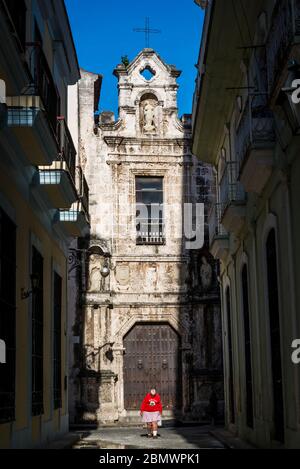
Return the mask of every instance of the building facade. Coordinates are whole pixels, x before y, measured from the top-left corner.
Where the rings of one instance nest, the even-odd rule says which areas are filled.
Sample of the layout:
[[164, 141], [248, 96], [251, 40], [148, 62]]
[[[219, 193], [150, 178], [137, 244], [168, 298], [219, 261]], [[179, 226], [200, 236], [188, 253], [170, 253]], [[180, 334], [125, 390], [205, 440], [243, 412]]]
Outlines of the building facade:
[[298, 208], [300, 172], [299, 149], [299, 105], [293, 94], [296, 90], [294, 80], [299, 78], [299, 25], [300, 1], [288, 0], [247, 2], [247, 13], [241, 0], [228, 4], [220, 0], [198, 2], [207, 10], [199, 62], [199, 75], [195, 95], [193, 135], [193, 152], [202, 160], [214, 166], [217, 177], [216, 202], [212, 205], [209, 218], [211, 252], [220, 262], [225, 378], [226, 422], [229, 429], [243, 438], [262, 447], [300, 448], [299, 366], [292, 363], [292, 342], [299, 337], [299, 308], [300, 248], [299, 239], [300, 221]]
[[67, 295], [69, 243], [72, 238], [85, 235], [89, 228], [88, 220], [87, 187], [76, 157], [76, 150], [67, 124], [68, 106], [68, 86], [77, 83], [80, 74], [64, 1], [9, 0], [0, 2], [0, 339], [4, 354], [0, 361], [0, 448], [21, 448], [38, 447], [68, 432], [67, 363]]
[[177, 96], [179, 71], [173, 66], [168, 66], [153, 49], [144, 49], [132, 62], [119, 64], [114, 73], [118, 80], [119, 98], [119, 118], [115, 120], [113, 113], [107, 112], [95, 116], [99, 94], [99, 76], [82, 71], [82, 78], [78, 86], [79, 154], [90, 189], [91, 237], [80, 240], [75, 251], [73, 300], [77, 304], [71, 344], [73, 359], [71, 371], [70, 400], [74, 405], [71, 411], [72, 421], [123, 422], [138, 418], [141, 401], [151, 387], [156, 386], [162, 397], [166, 417], [210, 421], [213, 414], [221, 416], [223, 400], [222, 378], [221, 327], [216, 265], [205, 244], [190, 248], [191, 240], [183, 238], [183, 217], [184, 203], [204, 202], [210, 197], [213, 178], [211, 169], [199, 163], [191, 152], [191, 116], [178, 117]]

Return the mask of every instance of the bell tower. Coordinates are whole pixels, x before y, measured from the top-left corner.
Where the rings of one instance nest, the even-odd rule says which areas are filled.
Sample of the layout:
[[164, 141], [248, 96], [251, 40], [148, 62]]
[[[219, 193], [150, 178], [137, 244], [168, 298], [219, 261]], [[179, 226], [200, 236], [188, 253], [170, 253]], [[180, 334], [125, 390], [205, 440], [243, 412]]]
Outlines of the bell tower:
[[127, 132], [127, 136], [132, 136], [168, 138], [178, 122], [177, 90], [178, 90], [177, 78], [181, 76], [181, 72], [174, 66], [167, 65], [153, 49], [144, 49], [140, 53], [128, 67], [122, 64], [118, 65], [114, 72], [115, 76], [118, 78], [119, 96], [119, 119], [122, 120]]

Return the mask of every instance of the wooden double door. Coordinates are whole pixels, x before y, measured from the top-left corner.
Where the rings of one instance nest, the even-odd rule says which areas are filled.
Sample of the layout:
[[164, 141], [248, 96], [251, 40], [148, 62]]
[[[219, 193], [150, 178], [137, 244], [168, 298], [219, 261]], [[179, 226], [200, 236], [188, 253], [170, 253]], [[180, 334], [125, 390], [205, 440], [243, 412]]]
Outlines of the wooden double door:
[[145, 395], [154, 387], [161, 396], [164, 410], [173, 410], [180, 409], [182, 400], [181, 391], [181, 385], [182, 381], [181, 372], [181, 349], [180, 338], [173, 328], [168, 324], [137, 324], [128, 334], [124, 340], [125, 355], [124, 356], [124, 388], [125, 410], [138, 410]]

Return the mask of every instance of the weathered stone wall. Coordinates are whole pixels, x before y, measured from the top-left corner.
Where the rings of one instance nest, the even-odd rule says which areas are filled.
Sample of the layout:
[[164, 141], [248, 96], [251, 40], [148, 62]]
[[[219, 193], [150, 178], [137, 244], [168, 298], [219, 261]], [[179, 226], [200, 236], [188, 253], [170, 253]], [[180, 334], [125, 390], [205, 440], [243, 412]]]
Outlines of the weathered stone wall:
[[[81, 369], [77, 379], [79, 386], [75, 398], [80, 418], [105, 422], [125, 419], [129, 416], [124, 407], [124, 386], [123, 377], [124, 337], [138, 323], [169, 323], [181, 338], [182, 356], [182, 417], [207, 421], [211, 416], [209, 401], [216, 392], [221, 412], [223, 397], [222, 387], [221, 330], [216, 268], [205, 245], [201, 252], [187, 250], [183, 235], [183, 203], [201, 201], [208, 203], [214, 176], [210, 169], [199, 164], [191, 153], [191, 130], [189, 117], [178, 120], [177, 97], [177, 79], [180, 74], [173, 66], [167, 66], [153, 50], [145, 50], [126, 68], [120, 64], [115, 71], [119, 84], [119, 117], [116, 121], [111, 113], [102, 113], [96, 123], [93, 115], [95, 75], [83, 71], [79, 89], [80, 157], [90, 189], [91, 239], [81, 241], [84, 278], [81, 302], [81, 323], [82, 345]], [[163, 176], [166, 241], [161, 245], [136, 245], [136, 205], [135, 176]], [[149, 66], [155, 74], [149, 83], [139, 73]], [[110, 273], [105, 279], [100, 270], [108, 266]]]

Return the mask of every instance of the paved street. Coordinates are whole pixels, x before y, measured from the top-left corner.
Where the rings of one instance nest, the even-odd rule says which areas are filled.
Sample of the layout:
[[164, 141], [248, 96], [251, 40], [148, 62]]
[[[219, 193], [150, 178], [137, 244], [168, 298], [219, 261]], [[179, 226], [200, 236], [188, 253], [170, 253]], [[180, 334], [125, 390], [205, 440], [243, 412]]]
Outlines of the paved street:
[[142, 449], [225, 449], [225, 445], [213, 436], [210, 432], [210, 427], [189, 427], [163, 428], [159, 430], [160, 437], [156, 440], [148, 439], [145, 430], [140, 428], [133, 427], [131, 428], [103, 428], [89, 432], [73, 447], [76, 449]]

